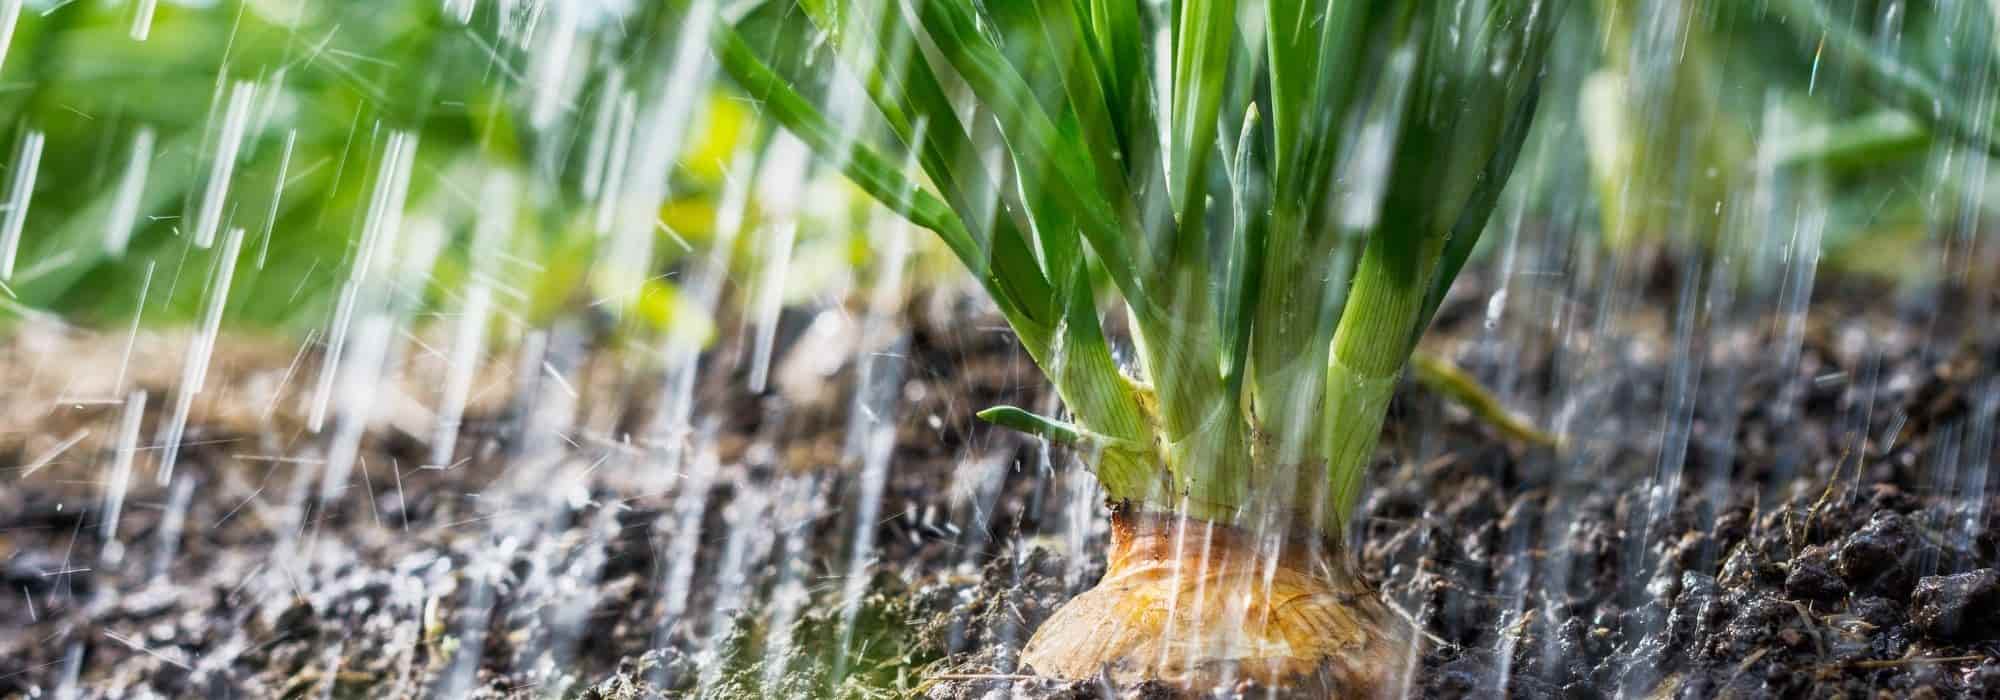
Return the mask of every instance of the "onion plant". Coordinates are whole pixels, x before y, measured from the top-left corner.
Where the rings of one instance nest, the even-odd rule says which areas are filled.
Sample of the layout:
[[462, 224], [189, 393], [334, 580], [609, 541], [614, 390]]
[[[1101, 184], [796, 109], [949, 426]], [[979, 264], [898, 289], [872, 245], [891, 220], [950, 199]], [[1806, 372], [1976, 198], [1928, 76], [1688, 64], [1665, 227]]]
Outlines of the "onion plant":
[[[1342, 545], [1397, 381], [1444, 294], [1472, 251], [1514, 163], [1536, 105], [1542, 61], [1561, 3], [1555, 0], [1234, 0], [987, 2], [956, 0], [776, 0], [719, 21], [712, 43], [722, 66], [765, 112], [829, 159], [879, 202], [937, 234], [980, 283], [1058, 392], [1069, 420], [998, 406], [980, 417], [1084, 449], [1113, 509], [1113, 541], [1105, 580], [1058, 611], [1032, 638], [1022, 658], [1037, 671], [1055, 676], [1204, 679], [1224, 671], [1277, 680], [1305, 672], [1357, 695], [1382, 688], [1409, 633], [1352, 572]], [[1103, 330], [1100, 276], [1129, 319], [1133, 352], [1125, 359]], [[805, 18], [810, 36], [762, 28]], [[823, 49], [833, 60], [796, 56], [801, 46]]]

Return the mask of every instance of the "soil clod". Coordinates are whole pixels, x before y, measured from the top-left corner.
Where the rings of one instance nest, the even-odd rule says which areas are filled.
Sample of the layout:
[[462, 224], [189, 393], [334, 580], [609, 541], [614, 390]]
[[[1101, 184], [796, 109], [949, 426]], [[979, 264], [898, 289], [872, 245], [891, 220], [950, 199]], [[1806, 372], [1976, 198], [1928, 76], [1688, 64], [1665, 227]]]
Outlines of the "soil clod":
[[1919, 581], [1912, 597], [1911, 619], [1913, 624], [1928, 637], [1939, 640], [1978, 641], [2000, 639], [2000, 571], [1987, 568], [1953, 575], [1925, 577]]

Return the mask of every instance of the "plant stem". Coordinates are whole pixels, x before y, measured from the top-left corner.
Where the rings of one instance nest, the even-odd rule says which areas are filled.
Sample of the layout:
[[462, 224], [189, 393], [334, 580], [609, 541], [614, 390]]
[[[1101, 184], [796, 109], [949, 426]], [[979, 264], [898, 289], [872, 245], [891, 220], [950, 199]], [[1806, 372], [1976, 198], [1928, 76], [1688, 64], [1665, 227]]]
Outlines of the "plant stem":
[[1252, 331], [1252, 405], [1258, 422], [1270, 434], [1269, 463], [1295, 464], [1319, 453], [1324, 436], [1317, 413], [1321, 405], [1326, 367], [1321, 349], [1327, 348], [1348, 288], [1345, 283], [1354, 258], [1353, 248], [1362, 238], [1334, 231], [1305, 235], [1305, 215], [1295, 207], [1280, 205], [1274, 211], [1264, 251], [1264, 270]]
[[1354, 506], [1396, 384], [1411, 349], [1412, 329], [1418, 324], [1444, 242], [1442, 237], [1392, 224], [1374, 234], [1359, 263], [1347, 308], [1336, 330], [1328, 368], [1323, 429], [1327, 438], [1327, 496], [1319, 517], [1323, 533], [1340, 533]]

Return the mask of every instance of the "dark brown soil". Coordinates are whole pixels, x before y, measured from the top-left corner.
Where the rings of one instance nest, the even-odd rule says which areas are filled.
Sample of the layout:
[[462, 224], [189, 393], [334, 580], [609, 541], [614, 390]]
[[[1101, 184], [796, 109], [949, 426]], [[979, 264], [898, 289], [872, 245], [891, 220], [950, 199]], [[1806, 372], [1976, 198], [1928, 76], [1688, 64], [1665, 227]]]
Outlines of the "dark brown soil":
[[[79, 429], [92, 434], [37, 471], [0, 470], [0, 696], [49, 696], [74, 672], [83, 695], [412, 697], [443, 692], [452, 659], [470, 643], [484, 650], [471, 689], [485, 696], [538, 696], [554, 690], [591, 697], [1174, 697], [1174, 689], [1029, 679], [1015, 661], [1020, 644], [1058, 605], [1101, 575], [1102, 508], [1071, 486], [1072, 459], [975, 422], [971, 412], [996, 403], [1046, 407], [1041, 378], [997, 322], [969, 301], [931, 298], [911, 305], [907, 341], [876, 354], [902, 378], [892, 467], [874, 523], [875, 562], [846, 659], [834, 659], [845, 625], [840, 602], [862, 481], [846, 450], [855, 366], [758, 396], [745, 392], [733, 346], [715, 349], [698, 397], [722, 466], [699, 502], [644, 479], [644, 470], [602, 470], [576, 504], [509, 527], [491, 502], [519, 465], [528, 401], [487, 400], [462, 432], [468, 463], [423, 470], [424, 437], [392, 424], [375, 431], [342, 507], [305, 514], [303, 538], [282, 537], [297, 466], [257, 455], [315, 456], [322, 447], [285, 408], [246, 422], [228, 402], [262, 400], [297, 348], [244, 339], [219, 366], [215, 404], [199, 411], [179, 471], [190, 491], [173, 556], [153, 563], [173, 493], [137, 477], [118, 532], [130, 551], [119, 565], [101, 565], [96, 496], [116, 406], [58, 404], [62, 373], [102, 373], [87, 361], [49, 362], [125, 339], [76, 333], [18, 334], [0, 354], [0, 378], [23, 388], [5, 400], [0, 465], [26, 465]], [[1537, 423], [1591, 427], [1560, 453], [1522, 449], [1413, 385], [1398, 397], [1356, 541], [1364, 570], [1432, 639], [1413, 659], [1417, 696], [2000, 697], [2000, 479], [1990, 479], [2000, 378], [2000, 343], [1988, 333], [1935, 343], [1937, 319], [1887, 313], [1861, 295], [1814, 301], [1797, 362], [1779, 369], [1762, 349], [1782, 343], [1778, 321], [1703, 336], [1703, 363], [1674, 355], [1668, 322], [1634, 311], [1623, 346], [1604, 340], [1583, 357], [1546, 337], [1490, 342], [1464, 301], [1447, 308], [1431, 345], [1476, 375], [1529, 396], [1581, 395], [1589, 423], [1542, 408]], [[619, 431], [646, 423], [647, 400], [629, 400], [651, 381], [580, 340], [549, 356], [584, 396], [571, 461], [621, 454]], [[173, 374], [135, 371], [135, 383], [152, 391], [144, 435], [152, 438]], [[693, 582], [681, 619], [672, 619], [661, 582], [683, 568]], [[701, 526], [692, 565], [675, 558], [689, 503]], [[1585, 361], [1605, 366], [1603, 386], [1561, 385]], [[1685, 428], [1681, 459], [1653, 459], [1673, 424]], [[798, 651], [773, 670], [761, 650], [781, 635]], [[797, 613], [781, 631], [767, 622], [783, 604]], [[1225, 694], [1284, 698], [1282, 690], [1243, 687]], [[1852, 352], [1854, 333], [1870, 334], [1875, 352]], [[793, 338], [813, 320], [801, 314], [784, 325]], [[499, 370], [492, 396], [513, 394]]]

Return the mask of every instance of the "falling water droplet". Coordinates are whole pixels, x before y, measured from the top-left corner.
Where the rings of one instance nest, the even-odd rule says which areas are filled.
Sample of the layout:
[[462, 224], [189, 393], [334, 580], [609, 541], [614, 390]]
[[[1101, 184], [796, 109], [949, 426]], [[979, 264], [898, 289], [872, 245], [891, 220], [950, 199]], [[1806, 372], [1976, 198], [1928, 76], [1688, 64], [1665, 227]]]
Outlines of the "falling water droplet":
[[135, 460], [146, 395], [145, 391], [132, 391], [127, 397], [120, 419], [114, 456], [105, 482], [100, 537], [104, 543], [101, 555], [102, 562], [109, 567], [122, 561], [124, 548], [117, 535], [119, 518], [129, 487]]
[[[16, 149], [9, 179], [4, 215], [0, 215], [0, 282], [11, 281], [35, 183], [44, 144], [43, 132], [31, 129], [25, 131]], [[15, 6], [18, 12], [18, 0]]]
[[155, 13], [158, 0], [137, 0], [134, 4], [134, 14], [128, 34], [130, 38], [136, 41], [146, 41], [150, 36]]
[[0, 0], [0, 67], [4, 67], [8, 53], [23, 5], [23, 0]]
[[126, 166], [120, 179], [111, 212], [107, 218], [105, 252], [113, 256], [121, 256], [125, 253], [138, 218], [149, 171], [154, 155], [154, 131], [148, 127], [142, 127], [135, 132]]
[[232, 84], [205, 190], [192, 234], [196, 247], [205, 248], [212, 246], [223, 216], [224, 203], [243, 143], [256, 90], [255, 82], [239, 81]]
[[196, 397], [204, 387], [211, 357], [229, 294], [244, 236], [243, 228], [232, 228], [226, 237], [221, 254], [217, 257], [199, 333], [191, 339], [186, 352], [179, 384], [175, 391], [174, 410], [161, 432], [161, 458], [156, 477], [161, 486], [169, 484], [177, 463], [183, 436]]

